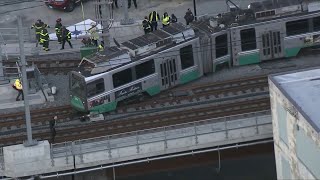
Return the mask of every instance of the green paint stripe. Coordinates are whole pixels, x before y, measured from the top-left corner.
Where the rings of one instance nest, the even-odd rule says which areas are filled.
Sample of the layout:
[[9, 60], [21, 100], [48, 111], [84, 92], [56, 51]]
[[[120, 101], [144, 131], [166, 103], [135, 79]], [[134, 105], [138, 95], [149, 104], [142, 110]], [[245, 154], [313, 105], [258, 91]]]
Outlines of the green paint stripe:
[[301, 49], [301, 47], [296, 47], [294, 48], [289, 48], [285, 49], [285, 57], [293, 57], [297, 56], [297, 55]]
[[117, 102], [109, 102], [111, 103], [104, 104], [97, 106], [94, 107], [89, 110], [92, 112], [102, 113], [109, 112], [115, 110], [117, 106]]
[[151, 96], [155, 95], [156, 94], [160, 93], [160, 86], [158, 85], [151, 87], [147, 89], [146, 90], [147, 93]]
[[254, 53], [242, 55], [239, 55], [239, 65], [242, 65], [255, 64], [260, 62], [260, 57], [259, 52], [254, 52]]
[[180, 83], [183, 84], [187, 83], [198, 78], [199, 78], [199, 74], [200, 74], [198, 70], [195, 70], [189, 73], [184, 74], [180, 76]]
[[70, 101], [72, 107], [77, 110], [83, 112], [85, 112], [85, 108], [80, 98], [79, 98], [75, 96], [74, 95], [71, 99], [71, 103]]

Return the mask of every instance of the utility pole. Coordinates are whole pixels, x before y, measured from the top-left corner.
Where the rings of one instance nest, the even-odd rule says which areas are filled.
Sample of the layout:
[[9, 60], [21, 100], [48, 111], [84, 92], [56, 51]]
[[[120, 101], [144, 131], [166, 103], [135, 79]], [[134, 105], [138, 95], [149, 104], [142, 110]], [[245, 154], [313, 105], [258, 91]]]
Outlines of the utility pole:
[[5, 79], [4, 78], [4, 71], [3, 62], [2, 55], [2, 51], [1, 42], [0, 45], [0, 84], [4, 84], [3, 83]]
[[120, 24], [123, 25], [127, 25], [134, 24], [134, 20], [131, 18], [129, 18], [128, 11], [128, 0], [123, 0], [123, 5], [124, 15], [124, 19], [121, 19]]
[[101, 34], [104, 44], [105, 47], [110, 47], [110, 37], [109, 28], [109, 24], [110, 16], [109, 18], [107, 14], [108, 10], [108, 6], [110, 10], [112, 0], [96, 0], [95, 11], [96, 22], [101, 24], [102, 28], [102, 36]]
[[18, 16], [18, 25], [19, 41], [20, 55], [21, 63], [22, 83], [24, 99], [25, 113], [26, 120], [27, 136], [27, 141], [23, 143], [26, 147], [28, 146], [32, 146], [37, 145], [37, 141], [32, 139], [32, 135], [31, 120], [29, 103], [28, 90], [27, 76], [26, 69], [26, 63], [24, 51], [24, 42], [23, 38], [22, 21], [21, 16]]
[[197, 20], [197, 16], [196, 5], [196, 0], [193, 0], [194, 12], [195, 20]]

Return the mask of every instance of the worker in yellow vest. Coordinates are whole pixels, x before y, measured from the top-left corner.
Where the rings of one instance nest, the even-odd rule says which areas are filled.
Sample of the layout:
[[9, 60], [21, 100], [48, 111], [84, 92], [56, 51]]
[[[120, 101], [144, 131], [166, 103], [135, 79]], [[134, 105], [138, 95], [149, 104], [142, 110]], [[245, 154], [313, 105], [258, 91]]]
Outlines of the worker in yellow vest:
[[157, 25], [158, 25], [157, 21], [158, 22], [160, 18], [159, 14], [155, 11], [152, 11], [149, 15], [149, 20], [151, 24], [151, 31], [153, 31], [157, 30]]
[[16, 102], [17, 101], [21, 100], [19, 98], [22, 94], [22, 100], [24, 100], [24, 97], [22, 84], [20, 80], [18, 79], [16, 79], [13, 85], [13, 88], [18, 91], [18, 94], [16, 98]]
[[98, 41], [99, 37], [97, 25], [95, 22], [91, 22], [91, 28], [88, 30], [91, 35], [91, 39], [95, 46], [98, 47]]
[[162, 23], [163, 27], [169, 26], [170, 24], [170, 19], [171, 21], [170, 17], [166, 11], [162, 17]]

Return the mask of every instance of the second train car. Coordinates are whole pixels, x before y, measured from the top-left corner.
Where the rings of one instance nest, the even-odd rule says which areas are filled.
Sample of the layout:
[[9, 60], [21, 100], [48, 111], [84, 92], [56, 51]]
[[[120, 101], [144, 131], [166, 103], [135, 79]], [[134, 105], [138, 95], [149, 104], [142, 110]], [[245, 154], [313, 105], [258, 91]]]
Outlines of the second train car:
[[259, 63], [265, 61], [279, 58], [296, 56], [302, 48], [318, 46], [320, 42], [320, 3], [316, 1], [284, 0], [280, 1], [276, 4], [271, 1], [267, 1], [251, 3], [248, 9], [237, 9], [233, 11], [220, 14], [214, 17], [204, 17], [187, 27], [179, 23], [174, 23], [167, 27], [122, 43], [115, 47], [107, 48], [104, 52], [99, 52], [83, 59], [81, 63], [85, 68], [79, 72], [73, 71], [70, 75], [70, 85], [71, 105], [77, 110], [83, 112], [102, 113], [115, 110], [119, 102], [137, 94], [146, 93], [152, 96], [164, 90], [180, 84], [184, 84], [201, 77], [205, 73], [215, 72], [218, 65], [226, 64], [230, 67], [235, 66]]

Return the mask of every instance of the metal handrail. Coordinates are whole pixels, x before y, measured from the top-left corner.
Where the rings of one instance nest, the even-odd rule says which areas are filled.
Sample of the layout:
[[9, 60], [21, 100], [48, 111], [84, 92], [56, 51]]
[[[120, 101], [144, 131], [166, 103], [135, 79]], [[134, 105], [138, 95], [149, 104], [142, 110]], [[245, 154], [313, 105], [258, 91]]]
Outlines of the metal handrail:
[[[170, 138], [170, 132], [178, 129], [189, 128], [194, 128], [194, 131], [187, 131], [190, 133], [194, 133], [188, 136], [183, 136], [185, 137], [203, 135], [201, 134], [215, 133], [244, 128], [251, 127], [256, 127], [265, 125], [271, 123], [261, 123], [259, 124], [256, 120], [254, 125], [239, 127], [228, 129], [227, 127], [227, 123], [232, 122], [236, 122], [231, 119], [238, 117], [246, 115], [254, 115], [251, 113], [244, 113], [246, 114], [241, 114], [224, 117], [209, 119], [196, 122], [189, 123], [185, 123], [169, 126], [149, 129], [136, 131], [111, 135], [87, 139], [79, 140], [73, 143], [71, 142], [66, 142], [71, 145], [75, 156], [79, 154], [77, 148], [79, 146], [81, 146], [81, 153], [85, 153], [87, 149], [92, 149], [90, 148], [86, 148], [86, 142], [94, 143], [96, 148], [100, 146], [103, 147], [102, 150], [119, 148], [122, 147], [129, 147], [127, 146], [121, 146], [122, 143], [118, 142], [115, 148], [112, 147], [113, 143], [109, 143], [113, 140], [115, 140], [118, 138], [123, 138], [132, 139], [133, 144], [129, 146], [135, 145], [140, 142], [135, 139], [139, 139], [139, 136], [149, 133], [157, 133], [162, 132], [161, 138], [158, 134], [157, 139], [161, 139], [155, 141], [156, 138], [147, 143], [153, 142], [157, 142], [166, 140], [177, 139], [177, 137], [173, 138]], [[225, 128], [226, 129], [220, 130], [216, 130], [212, 129], [212, 131], [206, 133], [196, 130], [203, 126], [205, 121], [207, 125], [209, 122], [222, 123], [226, 124]], [[58, 144], [53, 144], [53, 148], [57, 148], [57, 150], [64, 152], [63, 149], [67, 148], [60, 148], [66, 143], [56, 143]], [[260, 112], [253, 113], [257, 115], [260, 114], [266, 114], [263, 116], [270, 116], [266, 115], [271, 111], [260, 111]], [[126, 141], [125, 143], [127, 144], [132, 141]], [[140, 139], [140, 140], [144, 141], [147, 139]], [[90, 152], [95, 152], [93, 151], [87, 151]], [[58, 154], [62, 152], [58, 152]]]

